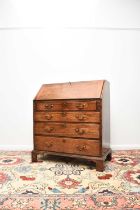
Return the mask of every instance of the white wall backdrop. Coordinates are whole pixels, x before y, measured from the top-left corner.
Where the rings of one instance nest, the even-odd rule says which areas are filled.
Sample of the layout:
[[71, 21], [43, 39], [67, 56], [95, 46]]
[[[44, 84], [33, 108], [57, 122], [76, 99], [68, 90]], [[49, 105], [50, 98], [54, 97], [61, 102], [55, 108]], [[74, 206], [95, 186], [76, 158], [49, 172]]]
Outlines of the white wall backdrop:
[[38, 90], [43, 83], [76, 81], [100, 79], [106, 79], [110, 81], [111, 89], [111, 147], [114, 149], [123, 149], [140, 148], [140, 81], [139, 83], [140, 74], [140, 1], [134, 0], [58, 0], [0, 0], [0, 149], [32, 149], [32, 101]]

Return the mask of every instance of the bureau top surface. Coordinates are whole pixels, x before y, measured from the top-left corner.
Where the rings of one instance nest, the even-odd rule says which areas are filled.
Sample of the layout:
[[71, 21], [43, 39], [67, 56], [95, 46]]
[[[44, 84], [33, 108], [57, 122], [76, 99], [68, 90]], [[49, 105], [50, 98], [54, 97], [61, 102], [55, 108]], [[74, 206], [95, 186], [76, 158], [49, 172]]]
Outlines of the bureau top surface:
[[102, 93], [103, 85], [104, 87], [105, 80], [93, 80], [95, 81], [90, 81], [74, 82], [62, 83], [46, 84], [42, 85], [42, 86], [37, 94], [35, 98], [35, 100], [45, 100], [64, 99], [85, 99], [96, 98], [100, 98]]

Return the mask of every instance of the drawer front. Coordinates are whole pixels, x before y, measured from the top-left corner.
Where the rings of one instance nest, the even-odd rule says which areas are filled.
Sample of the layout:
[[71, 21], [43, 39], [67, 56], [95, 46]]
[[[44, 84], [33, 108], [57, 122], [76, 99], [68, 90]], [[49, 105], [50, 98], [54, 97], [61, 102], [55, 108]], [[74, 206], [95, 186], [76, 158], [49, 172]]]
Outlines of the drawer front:
[[35, 104], [35, 110], [38, 111], [47, 111], [45, 110], [49, 111], [70, 110], [68, 111], [73, 110], [92, 110], [92, 111], [96, 110], [96, 101], [86, 101], [88, 100], [82, 101], [77, 101], [69, 100], [67, 101], [36, 101]]
[[71, 123], [54, 123], [46, 122], [48, 123], [42, 122], [36, 122], [34, 125], [34, 130], [35, 134], [40, 135], [40, 134], [44, 135], [57, 136], [76, 137], [89, 138], [100, 138], [99, 131], [100, 126], [99, 124], [89, 123], [88, 124], [84, 123], [77, 123], [79, 124]]
[[99, 123], [100, 121], [100, 113], [98, 112], [80, 112], [76, 111], [78, 112], [35, 112], [34, 115], [34, 120], [37, 121], [48, 121], [65, 122], [95, 122]]
[[39, 136], [35, 136], [35, 148], [36, 150], [51, 151], [56, 152], [67, 153], [91, 156], [100, 156], [100, 148], [99, 141], [95, 140], [85, 140], [75, 139], [65, 138], [53, 137]]

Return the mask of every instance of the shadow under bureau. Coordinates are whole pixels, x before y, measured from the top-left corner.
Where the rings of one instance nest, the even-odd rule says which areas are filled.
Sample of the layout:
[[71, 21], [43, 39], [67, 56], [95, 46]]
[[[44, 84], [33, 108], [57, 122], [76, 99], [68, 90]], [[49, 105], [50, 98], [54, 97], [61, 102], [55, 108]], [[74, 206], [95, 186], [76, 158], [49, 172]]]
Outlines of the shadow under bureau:
[[41, 87], [38, 93], [33, 102], [33, 120], [34, 142], [34, 148], [32, 152], [32, 162], [37, 162], [37, 155], [40, 153], [44, 153], [56, 155], [73, 157], [84, 158], [92, 161], [96, 163], [96, 171], [104, 171], [104, 162], [106, 159], [111, 160], [110, 139], [110, 117], [109, 82], [102, 80], [97, 80], [95, 81], [73, 82], [66, 83], [46, 84]]

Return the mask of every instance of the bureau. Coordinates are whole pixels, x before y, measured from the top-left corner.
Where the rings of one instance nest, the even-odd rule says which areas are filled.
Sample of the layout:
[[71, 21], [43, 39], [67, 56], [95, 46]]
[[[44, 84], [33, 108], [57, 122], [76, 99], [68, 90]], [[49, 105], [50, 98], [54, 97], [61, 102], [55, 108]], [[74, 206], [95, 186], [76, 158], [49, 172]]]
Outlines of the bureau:
[[37, 155], [41, 153], [45, 153], [54, 155], [67, 156], [87, 159], [96, 163], [96, 171], [104, 171], [104, 164], [105, 160], [111, 160], [110, 137], [110, 99], [109, 82], [105, 80], [97, 80], [95, 81], [71, 82], [65, 83], [47, 84], [43, 84], [33, 101], [33, 128], [34, 148], [32, 152], [32, 162], [37, 162]]

